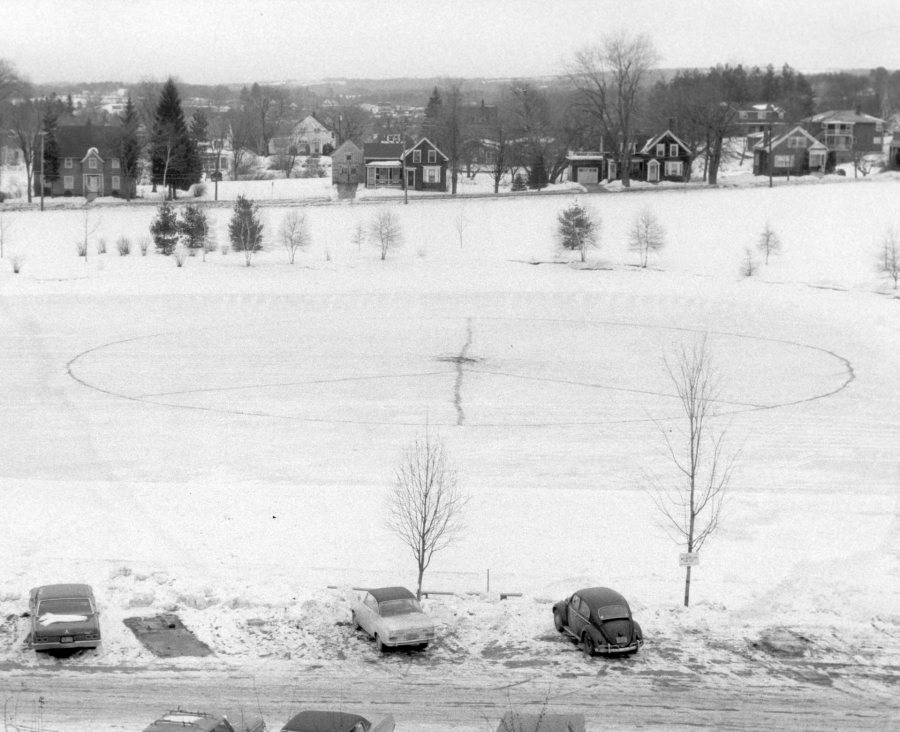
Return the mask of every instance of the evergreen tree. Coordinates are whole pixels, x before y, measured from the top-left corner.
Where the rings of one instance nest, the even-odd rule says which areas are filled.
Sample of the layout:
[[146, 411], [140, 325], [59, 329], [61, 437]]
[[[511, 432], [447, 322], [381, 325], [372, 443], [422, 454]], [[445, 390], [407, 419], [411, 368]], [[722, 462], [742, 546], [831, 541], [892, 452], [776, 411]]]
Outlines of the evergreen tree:
[[205, 211], [200, 205], [190, 204], [184, 208], [181, 219], [177, 224], [178, 232], [184, 245], [189, 251], [191, 256], [195, 256], [196, 250], [203, 249], [207, 240], [209, 228]]
[[138, 137], [139, 119], [137, 110], [130, 95], [126, 102], [125, 108], [121, 117], [122, 124], [120, 140], [120, 162], [125, 180], [125, 198], [130, 201], [135, 189], [135, 183], [138, 176], [138, 170], [141, 147]]
[[521, 173], [516, 173], [513, 179], [511, 186], [511, 190], [515, 192], [527, 190], [526, 183]]
[[202, 109], [196, 109], [191, 118], [191, 124], [190, 128], [191, 136], [196, 143], [206, 142], [209, 138], [208, 133], [209, 124], [206, 116]]
[[424, 114], [424, 119], [422, 127], [422, 134], [440, 147], [440, 129], [443, 112], [443, 102], [438, 88], [434, 87], [432, 94], [427, 103]]
[[560, 245], [566, 249], [580, 251], [581, 261], [586, 261], [586, 249], [596, 245], [597, 232], [598, 226], [586, 208], [580, 205], [577, 201], [573, 201], [569, 206], [557, 215], [557, 235]]
[[252, 200], [240, 195], [236, 200], [232, 217], [229, 223], [229, 237], [233, 250], [244, 252], [246, 265], [250, 266], [253, 253], [262, 249], [262, 241], [263, 225], [260, 220], [259, 212], [255, 204]]
[[165, 200], [160, 203], [156, 216], [152, 222], [150, 228], [151, 234], [158, 251], [165, 255], [171, 254], [178, 242], [178, 224], [175, 211], [169, 201]]
[[69, 93], [66, 98], [66, 114], [69, 116], [73, 116], [75, 111], [75, 107], [72, 95], [73, 94]]
[[176, 188], [186, 189], [192, 184], [199, 181], [201, 169], [198, 152], [185, 123], [179, 95], [173, 80], [169, 78], [161, 92], [156, 111], [151, 138], [151, 152], [152, 178], [154, 185], [161, 183], [168, 188], [170, 197], [174, 197]]
[[532, 189], [540, 190], [548, 185], [548, 177], [544, 161], [543, 155], [538, 153], [534, 159], [528, 175], [528, 187]]
[[43, 145], [43, 174], [45, 182], [51, 182], [59, 178], [60, 156], [57, 136], [58, 124], [58, 116], [53, 105], [47, 104], [42, 119], [41, 129], [44, 136]]

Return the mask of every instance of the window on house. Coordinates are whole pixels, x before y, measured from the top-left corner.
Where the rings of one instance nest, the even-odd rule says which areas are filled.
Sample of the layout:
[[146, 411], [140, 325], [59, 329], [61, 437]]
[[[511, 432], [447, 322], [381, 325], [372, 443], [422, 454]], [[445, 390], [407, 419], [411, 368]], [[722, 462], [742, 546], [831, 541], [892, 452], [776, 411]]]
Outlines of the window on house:
[[788, 148], [805, 148], [806, 144], [806, 139], [802, 136], [796, 135], [788, 138]]
[[424, 181], [427, 183], [440, 183], [440, 170], [439, 166], [428, 166], [423, 169], [424, 175]]
[[112, 158], [111, 161], [111, 169], [116, 170], [120, 169], [120, 162], [118, 158]]
[[665, 176], [683, 176], [683, 163], [680, 161], [665, 161]]
[[739, 118], [745, 121], [748, 117], [748, 113], [745, 111], [740, 111], [739, 114]]
[[418, 150], [418, 149], [413, 151], [413, 162], [414, 164], [418, 164], [422, 162], [421, 157], [421, 150]]
[[435, 150], [429, 150], [428, 153], [427, 160], [428, 158], [428, 163], [436, 163], [437, 159]]
[[113, 191], [114, 190], [119, 190], [120, 188], [120, 176], [112, 176], [111, 181]]
[[774, 166], [777, 168], [792, 168], [794, 163], [794, 155], [774, 155]]
[[669, 157], [677, 157], [679, 154], [679, 148], [678, 144], [673, 143], [669, 145]]
[[63, 183], [64, 189], [69, 190], [74, 189], [74, 176], [63, 176]]
[[74, 167], [74, 163], [72, 158], [68, 157], [64, 159], [64, 168], [67, 169], [71, 169]]
[[656, 156], [661, 157], [665, 156], [665, 144], [661, 143], [656, 145]]
[[760, 120], [765, 120], [767, 115], [765, 111], [758, 111], [757, 114], [757, 119]]
[[352, 156], [351, 154], [347, 154], [344, 159], [348, 162], [352, 162]]
[[97, 167], [97, 159], [93, 157], [89, 159], [88, 163], [88, 167], [91, 169], [96, 169]]

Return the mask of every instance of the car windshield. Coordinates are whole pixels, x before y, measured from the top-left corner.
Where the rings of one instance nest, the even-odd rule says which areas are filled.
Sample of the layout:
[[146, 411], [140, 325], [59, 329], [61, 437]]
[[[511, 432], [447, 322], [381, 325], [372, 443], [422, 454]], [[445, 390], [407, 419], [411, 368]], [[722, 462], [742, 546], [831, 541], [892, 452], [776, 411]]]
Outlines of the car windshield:
[[38, 615], [52, 614], [55, 615], [89, 615], [93, 612], [91, 606], [90, 600], [86, 598], [60, 598], [56, 599], [47, 599], [40, 602], [38, 610]]
[[629, 619], [629, 612], [626, 606], [618, 605], [602, 606], [596, 611], [598, 618], [602, 621], [606, 621], [616, 619]]
[[418, 602], [414, 599], [409, 598], [399, 599], [386, 601], [379, 603], [379, 612], [382, 617], [389, 617], [418, 612], [421, 612], [421, 608]]

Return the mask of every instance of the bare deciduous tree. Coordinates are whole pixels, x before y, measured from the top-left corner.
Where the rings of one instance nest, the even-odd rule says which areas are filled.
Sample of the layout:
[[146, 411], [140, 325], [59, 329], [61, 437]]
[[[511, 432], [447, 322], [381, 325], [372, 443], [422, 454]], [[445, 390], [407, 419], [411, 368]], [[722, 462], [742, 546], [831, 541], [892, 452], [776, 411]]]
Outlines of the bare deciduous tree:
[[889, 275], [893, 282], [893, 287], [896, 291], [900, 277], [900, 239], [895, 229], [889, 228], [882, 237], [881, 248], [878, 259], [878, 270]]
[[407, 450], [395, 474], [395, 481], [389, 497], [387, 525], [411, 550], [417, 563], [417, 598], [421, 598], [423, 577], [432, 560], [434, 553], [450, 545], [459, 535], [463, 527], [462, 516], [469, 499], [458, 486], [457, 473], [450, 463], [443, 442], [432, 434], [426, 425], [424, 434], [418, 436]]
[[25, 166], [27, 190], [27, 202], [32, 203], [34, 168], [36, 162], [40, 167], [40, 134], [41, 120], [37, 104], [26, 98], [21, 100], [17, 100], [10, 106], [9, 115], [10, 132], [17, 148], [21, 151]]
[[569, 69], [569, 76], [580, 96], [582, 106], [592, 119], [596, 127], [606, 139], [621, 142], [621, 147], [614, 152], [624, 187], [630, 186], [630, 169], [631, 147], [635, 140], [640, 91], [647, 81], [650, 72], [657, 63], [659, 58], [648, 35], [644, 34], [633, 35], [622, 32], [604, 38], [600, 46], [586, 48], [577, 53]]
[[366, 240], [366, 231], [363, 223], [358, 221], [352, 235], [351, 239], [352, 243], [356, 244], [358, 249], [361, 249], [362, 245]]
[[306, 248], [311, 242], [310, 236], [305, 215], [295, 209], [290, 211], [284, 216], [279, 233], [282, 243], [288, 254], [290, 263], [294, 265], [296, 252]]
[[[725, 430], [716, 431], [712, 423], [715, 416], [713, 410], [719, 395], [719, 377], [713, 366], [710, 347], [705, 336], [689, 347], [683, 345], [671, 356], [664, 359], [666, 372], [673, 386], [683, 420], [673, 428], [658, 423], [665, 445], [667, 455], [676, 469], [677, 479], [670, 480], [651, 479], [650, 495], [663, 518], [663, 522], [671, 537], [689, 553], [699, 552], [706, 540], [716, 531], [737, 455], [726, 456], [724, 452]], [[684, 606], [689, 606], [690, 594], [691, 566], [687, 565], [685, 579]]]
[[742, 276], [747, 277], [751, 277], [757, 272], [758, 266], [751, 249], [748, 246], [744, 251], [744, 256], [741, 261], [741, 267], [740, 271]]
[[78, 243], [78, 254], [83, 257], [86, 263], [88, 259], [88, 251], [90, 238], [97, 232], [102, 221], [100, 217], [95, 215], [90, 206], [86, 204], [82, 211], [81, 224], [82, 222], [81, 230], [82, 236]]
[[765, 264], [768, 265], [770, 255], [776, 254], [780, 254], [782, 249], [782, 244], [780, 238], [772, 229], [769, 222], [767, 222], [763, 231], [760, 235], [757, 246], [758, 250], [765, 255]]
[[632, 224], [629, 234], [629, 248], [638, 253], [640, 265], [643, 269], [647, 267], [649, 253], [661, 250], [665, 243], [665, 231], [653, 212], [648, 208], [644, 208], [638, 214]]
[[453, 220], [454, 226], [458, 236], [460, 248], [463, 249], [464, 234], [469, 222], [468, 218], [467, 218], [464, 204], [461, 204]]
[[369, 233], [375, 244], [379, 246], [381, 260], [385, 260], [388, 252], [400, 245], [402, 236], [401, 228], [396, 216], [389, 208], [378, 212], [370, 222]]

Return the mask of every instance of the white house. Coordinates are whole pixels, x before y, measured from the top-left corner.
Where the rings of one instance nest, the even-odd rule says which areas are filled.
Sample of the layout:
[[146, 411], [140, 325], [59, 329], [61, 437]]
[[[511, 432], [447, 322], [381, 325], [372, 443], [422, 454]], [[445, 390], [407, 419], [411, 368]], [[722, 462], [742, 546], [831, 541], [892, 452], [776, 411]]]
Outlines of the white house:
[[270, 154], [286, 153], [299, 155], [322, 154], [326, 144], [333, 148], [335, 144], [335, 136], [333, 132], [313, 116], [309, 115], [295, 125], [288, 137], [273, 138], [270, 142]]

